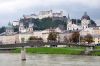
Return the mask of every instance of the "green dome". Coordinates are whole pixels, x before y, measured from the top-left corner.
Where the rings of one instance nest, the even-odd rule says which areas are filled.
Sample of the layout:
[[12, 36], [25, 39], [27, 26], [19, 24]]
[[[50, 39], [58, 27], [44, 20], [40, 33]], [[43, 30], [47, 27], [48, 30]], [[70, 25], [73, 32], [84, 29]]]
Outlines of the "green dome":
[[5, 28], [12, 28], [12, 24], [9, 22], [7, 27]]

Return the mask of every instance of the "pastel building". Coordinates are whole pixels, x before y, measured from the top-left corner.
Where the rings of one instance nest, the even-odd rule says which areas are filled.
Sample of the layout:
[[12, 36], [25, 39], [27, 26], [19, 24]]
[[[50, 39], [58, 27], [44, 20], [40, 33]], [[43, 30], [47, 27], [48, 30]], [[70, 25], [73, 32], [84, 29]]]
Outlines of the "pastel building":
[[95, 45], [96, 44], [100, 43], [100, 27], [98, 25], [97, 27], [93, 27], [84, 29], [80, 31], [80, 35], [82, 36], [86, 36], [87, 34], [91, 34], [94, 40]]

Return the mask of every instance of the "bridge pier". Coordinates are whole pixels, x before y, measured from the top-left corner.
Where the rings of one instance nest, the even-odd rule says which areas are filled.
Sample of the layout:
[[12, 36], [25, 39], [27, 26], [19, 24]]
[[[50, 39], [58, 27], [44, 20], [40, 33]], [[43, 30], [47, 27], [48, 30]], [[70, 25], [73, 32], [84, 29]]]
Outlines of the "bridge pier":
[[86, 47], [85, 52], [86, 56], [88, 54], [90, 54], [90, 52], [94, 50], [94, 47], [92, 46], [90, 47]]
[[26, 51], [24, 47], [22, 47], [21, 50], [21, 59], [22, 61], [26, 61]]

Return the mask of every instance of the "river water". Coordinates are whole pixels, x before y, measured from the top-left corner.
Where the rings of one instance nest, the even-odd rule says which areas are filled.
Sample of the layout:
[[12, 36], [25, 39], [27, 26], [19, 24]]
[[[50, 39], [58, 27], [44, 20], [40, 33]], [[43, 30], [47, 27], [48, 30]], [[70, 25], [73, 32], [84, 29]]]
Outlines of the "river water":
[[5, 53], [0, 53], [0, 66], [100, 66], [100, 57], [98, 56], [84, 56], [70, 55], [57, 55], [43, 54], [27, 54], [26, 57], [27, 55], [27, 60], [25, 61], [21, 61], [20, 54]]

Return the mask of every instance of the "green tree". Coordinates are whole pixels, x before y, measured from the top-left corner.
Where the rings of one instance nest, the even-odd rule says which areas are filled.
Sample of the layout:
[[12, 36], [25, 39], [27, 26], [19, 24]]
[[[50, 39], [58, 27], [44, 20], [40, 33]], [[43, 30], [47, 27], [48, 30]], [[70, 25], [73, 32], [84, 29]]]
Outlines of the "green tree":
[[[31, 18], [27, 19], [22, 19], [21, 17], [20, 22], [22, 22], [23, 23], [25, 28], [26, 28], [30, 25], [27, 23], [33, 23], [34, 24], [33, 28], [35, 29], [33, 30], [42, 30], [50, 28], [50, 27], [55, 28], [60, 26], [60, 25], [64, 28], [62, 29], [66, 29], [66, 25], [67, 27], [66, 22], [67, 18], [65, 17], [58, 19], [60, 18], [54, 18], [46, 17], [48, 18], [38, 19]], [[17, 31], [17, 29], [14, 30]]]
[[67, 38], [65, 35], [64, 39], [64, 43], [65, 42], [69, 43], [70, 42], [70, 38]]
[[93, 41], [94, 43], [93, 38], [91, 34], [87, 34], [84, 38], [85, 41], [89, 43], [88, 44], [92, 43]]
[[57, 33], [55, 32], [50, 32], [47, 39], [51, 41], [56, 41], [57, 35]]
[[38, 38], [34, 36], [32, 36], [28, 39], [31, 40], [44, 40], [42, 38]]
[[79, 38], [80, 36], [79, 32], [74, 32], [71, 37], [70, 40], [71, 42], [78, 43], [79, 42]]
[[80, 42], [86, 43], [85, 42], [85, 41], [84, 37], [80, 36]]
[[13, 26], [14, 30], [14, 32], [18, 32], [19, 30], [19, 26]]
[[0, 28], [0, 33], [2, 33], [6, 31], [6, 26], [5, 28], [4, 26]]

